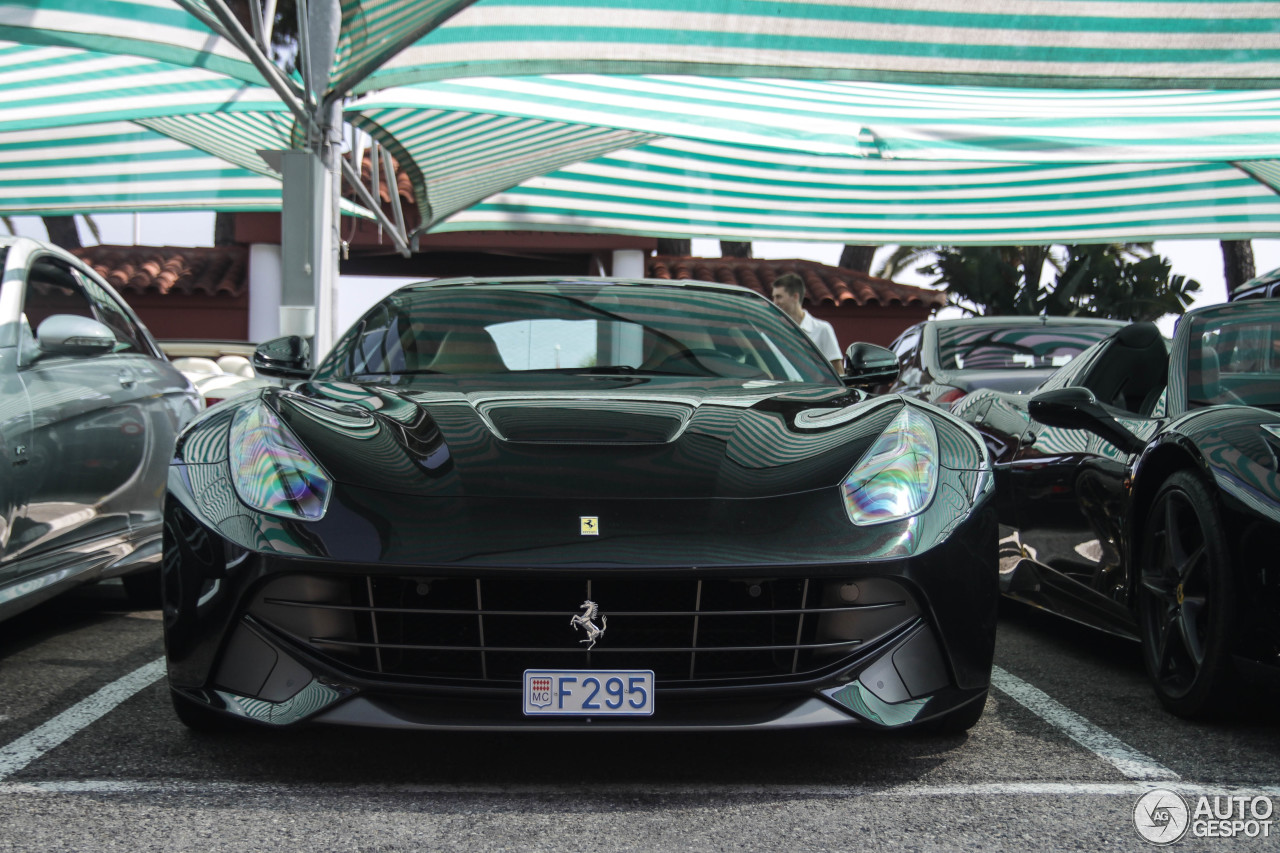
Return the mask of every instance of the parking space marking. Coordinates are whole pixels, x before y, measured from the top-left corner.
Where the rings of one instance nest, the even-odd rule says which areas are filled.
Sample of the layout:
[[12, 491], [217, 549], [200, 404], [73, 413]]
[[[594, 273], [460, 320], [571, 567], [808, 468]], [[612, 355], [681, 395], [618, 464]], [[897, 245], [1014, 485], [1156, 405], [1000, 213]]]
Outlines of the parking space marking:
[[[128, 699], [165, 676], [165, 660], [161, 657], [120, 678], [28, 733], [0, 748], [0, 790], [17, 790], [4, 781], [97, 720]], [[1180, 776], [1059, 703], [1037, 688], [998, 667], [993, 667], [992, 685], [1093, 753], [1114, 766], [1135, 782], [1179, 780]], [[104, 790], [123, 790], [148, 783], [108, 783]], [[982, 786], [961, 786], [966, 790], [976, 790]], [[1045, 790], [1041, 784], [1035, 790]]]
[[1075, 712], [1062, 705], [1039, 689], [998, 667], [993, 667], [992, 684], [1007, 695], [1087, 749], [1113, 765], [1128, 777], [1135, 780], [1179, 780], [1180, 776], [1154, 759], [1136, 750]]
[[67, 795], [86, 794], [154, 795], [161, 794], [202, 796], [218, 795], [323, 796], [528, 796], [577, 794], [617, 798], [633, 798], [657, 795], [672, 796], [763, 796], [828, 798], [837, 797], [893, 797], [910, 798], [988, 796], [1138, 796], [1156, 789], [1170, 790], [1188, 796], [1257, 796], [1280, 797], [1280, 784], [1200, 784], [1181, 781], [1071, 782], [1047, 781], [1018, 781], [938, 784], [912, 783], [897, 785], [840, 785], [672, 784], [668, 785], [594, 784], [588, 786], [545, 784], [451, 784], [330, 785], [169, 780], [66, 780], [42, 782], [0, 782], [0, 796], [31, 794]]
[[111, 683], [14, 741], [0, 748], [0, 782], [22, 769], [82, 730], [137, 693], [154, 683], [165, 675], [165, 658], [159, 658]]

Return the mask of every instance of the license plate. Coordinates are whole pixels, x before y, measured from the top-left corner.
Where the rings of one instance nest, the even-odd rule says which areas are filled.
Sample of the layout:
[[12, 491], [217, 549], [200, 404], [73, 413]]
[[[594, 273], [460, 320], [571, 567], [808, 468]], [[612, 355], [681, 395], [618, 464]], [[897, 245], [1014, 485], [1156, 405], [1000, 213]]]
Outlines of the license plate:
[[647, 716], [653, 714], [653, 672], [646, 670], [525, 670], [523, 682], [523, 710], [525, 715], [616, 716]]

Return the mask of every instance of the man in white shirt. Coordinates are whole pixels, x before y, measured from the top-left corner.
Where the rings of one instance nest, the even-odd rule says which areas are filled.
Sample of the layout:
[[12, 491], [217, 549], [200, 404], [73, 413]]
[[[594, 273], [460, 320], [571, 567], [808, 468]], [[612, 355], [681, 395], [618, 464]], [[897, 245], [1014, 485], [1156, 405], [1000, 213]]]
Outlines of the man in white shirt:
[[802, 308], [802, 304], [805, 293], [805, 286], [802, 278], [797, 273], [786, 273], [776, 278], [772, 285], [772, 301], [797, 323], [814, 342], [825, 357], [829, 359], [837, 374], [843, 374], [843, 357], [832, 325], [828, 322], [812, 316]]

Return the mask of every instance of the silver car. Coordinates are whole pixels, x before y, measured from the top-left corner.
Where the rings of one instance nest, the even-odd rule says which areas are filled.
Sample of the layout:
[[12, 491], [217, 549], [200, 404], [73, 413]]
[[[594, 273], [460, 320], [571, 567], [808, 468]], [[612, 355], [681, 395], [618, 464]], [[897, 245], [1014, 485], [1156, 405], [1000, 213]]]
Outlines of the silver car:
[[131, 310], [98, 275], [68, 252], [29, 238], [0, 237], [0, 453], [4, 459], [0, 483], [0, 620], [32, 606], [72, 585], [120, 576], [139, 604], [158, 599], [158, 565], [161, 553], [163, 493], [177, 432], [203, 405], [191, 382], [173, 367]]

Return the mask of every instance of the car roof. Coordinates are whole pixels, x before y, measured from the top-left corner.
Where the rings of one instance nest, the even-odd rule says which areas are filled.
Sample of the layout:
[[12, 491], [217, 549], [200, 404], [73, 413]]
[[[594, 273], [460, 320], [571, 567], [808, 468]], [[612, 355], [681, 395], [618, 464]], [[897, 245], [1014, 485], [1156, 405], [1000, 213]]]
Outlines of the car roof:
[[83, 261], [78, 258], [71, 252], [48, 241], [23, 236], [19, 236], [11, 235], [0, 235], [0, 249], [18, 246], [25, 246], [28, 251], [39, 250], [58, 255], [71, 262], [78, 265], [84, 265]]
[[742, 285], [686, 279], [662, 279], [628, 278], [601, 276], [507, 276], [486, 278], [464, 277], [438, 279], [405, 285], [398, 290], [422, 291], [449, 288], [470, 288], [505, 287], [527, 285], [559, 285], [653, 287], [667, 289], [689, 289], [713, 291], [764, 298], [760, 293]]
[[1069, 325], [1101, 325], [1118, 327], [1127, 325], [1126, 321], [1105, 318], [1062, 316], [1007, 315], [997, 316], [971, 317], [929, 320], [925, 322], [936, 326], [995, 325], [1011, 326], [1020, 325], [1041, 325], [1046, 326]]
[[1237, 301], [1231, 301], [1202, 306], [1189, 310], [1179, 319], [1197, 318], [1206, 315], [1221, 314], [1229, 316], [1242, 314], [1263, 313], [1273, 316], [1280, 310], [1280, 298], [1266, 298]]
[[1243, 282], [1230, 293], [1230, 299], [1235, 300], [1258, 289], [1265, 289], [1280, 280], [1280, 267]]

